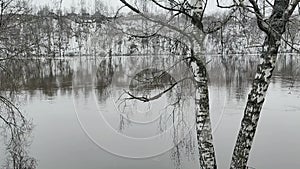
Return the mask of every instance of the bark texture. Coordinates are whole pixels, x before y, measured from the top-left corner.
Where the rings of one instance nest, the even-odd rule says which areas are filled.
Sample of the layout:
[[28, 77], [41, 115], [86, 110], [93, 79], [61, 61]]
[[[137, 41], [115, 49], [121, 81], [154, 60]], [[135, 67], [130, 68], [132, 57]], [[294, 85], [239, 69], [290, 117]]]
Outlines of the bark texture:
[[216, 169], [217, 167], [214, 148], [213, 144], [213, 140], [211, 124], [209, 110], [209, 102], [208, 83], [207, 73], [205, 65], [201, 61], [196, 58], [192, 57], [189, 64], [192, 69], [194, 77], [196, 91], [195, 94], [196, 116], [196, 130], [197, 136], [198, 146], [200, 157], [199, 162], [200, 160], [200, 166], [204, 169]]
[[252, 89], [248, 95], [248, 99], [241, 124], [241, 127], [238, 136], [233, 154], [232, 160], [230, 168], [233, 169], [245, 169], [247, 164], [248, 159], [255, 133], [257, 127], [260, 114], [268, 87], [270, 83], [270, 80], [272, 76], [272, 73], [275, 67], [276, 59], [279, 45], [274, 44], [269, 47], [267, 52], [261, 56], [263, 61], [257, 66], [257, 71], [254, 80], [252, 84]]
[[275, 0], [272, 13], [268, 20], [263, 20], [260, 13], [256, 3], [254, 0], [249, 0], [253, 7], [256, 12], [258, 25], [267, 35], [264, 44], [264, 52], [261, 56], [261, 61], [257, 68], [256, 74], [254, 79], [252, 83], [252, 88], [249, 94], [246, 106], [244, 111], [244, 115], [241, 122], [241, 126], [239, 131], [238, 136], [234, 150], [230, 167], [232, 169], [247, 169], [247, 163], [257, 127], [261, 111], [265, 98], [268, 87], [269, 86], [273, 71], [275, 67], [278, 51], [280, 44], [282, 34], [285, 32], [285, 27], [288, 20], [296, 6], [299, 0], [292, 0], [290, 4], [288, 0]]

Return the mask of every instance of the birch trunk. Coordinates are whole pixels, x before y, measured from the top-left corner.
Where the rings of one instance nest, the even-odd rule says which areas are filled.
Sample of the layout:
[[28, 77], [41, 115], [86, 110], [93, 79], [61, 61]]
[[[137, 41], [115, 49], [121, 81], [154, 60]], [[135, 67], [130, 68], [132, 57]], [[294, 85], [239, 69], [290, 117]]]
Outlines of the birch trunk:
[[216, 169], [217, 167], [215, 156], [215, 152], [214, 150], [212, 133], [210, 117], [209, 110], [209, 104], [208, 81], [206, 69], [205, 65], [201, 61], [196, 58], [192, 57], [189, 63], [190, 67], [191, 67], [193, 72], [196, 91], [195, 97], [196, 113], [196, 129], [198, 145], [200, 160], [199, 158], [201, 168], [206, 169]]
[[[208, 77], [207, 73], [206, 68], [203, 62], [196, 58], [194, 54], [194, 49], [196, 55], [200, 57], [201, 51], [204, 43], [205, 35], [200, 27], [195, 27], [200, 23], [194, 23], [193, 19], [192, 22], [195, 26], [194, 34], [194, 44], [198, 44], [192, 49], [192, 57], [189, 64], [192, 69], [194, 77], [195, 86], [196, 92], [195, 90], [196, 122], [196, 128], [198, 147], [200, 157], [199, 158], [200, 163], [200, 167], [204, 169], [217, 169], [217, 165], [215, 156], [215, 152], [213, 142], [212, 130], [211, 125], [209, 110], [209, 102], [208, 81]], [[200, 0], [191, 0], [191, 4], [193, 7], [192, 13], [194, 17], [201, 18], [201, 14], [204, 12], [202, 6], [204, 1]]]
[[261, 63], [257, 67], [256, 75], [252, 83], [252, 88], [248, 96], [248, 100], [244, 111], [244, 115], [242, 120], [240, 129], [234, 150], [230, 167], [232, 169], [243, 169], [247, 168], [247, 163], [257, 127], [259, 118], [272, 75], [273, 70], [274, 70], [281, 38], [286, 29], [286, 25], [296, 6], [299, 2], [299, 0], [288, 1], [282, 0], [275, 0], [272, 13], [268, 20], [264, 21], [260, 16], [259, 10], [255, 1], [251, 0], [250, 1], [256, 11], [257, 19], [259, 27], [268, 35], [264, 43], [265, 45], [263, 52], [261, 56]]
[[241, 124], [241, 127], [238, 136], [233, 154], [232, 160], [230, 168], [233, 169], [245, 169], [246, 167], [250, 151], [254, 137], [260, 115], [261, 110], [265, 99], [266, 94], [275, 65], [279, 46], [276, 42], [269, 42], [273, 40], [267, 40], [270, 45], [265, 53], [261, 55], [261, 59], [262, 59], [261, 63], [257, 67], [257, 71], [254, 79], [252, 83], [252, 89], [248, 95], [248, 99]]

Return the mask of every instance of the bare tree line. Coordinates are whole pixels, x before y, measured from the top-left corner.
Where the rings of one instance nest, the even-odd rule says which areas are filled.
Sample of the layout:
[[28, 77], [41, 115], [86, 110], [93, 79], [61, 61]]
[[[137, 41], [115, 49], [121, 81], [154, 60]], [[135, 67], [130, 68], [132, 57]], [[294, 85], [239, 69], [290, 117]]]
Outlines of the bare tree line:
[[[30, 56], [44, 56], [59, 57], [64, 56], [88, 54], [93, 55], [98, 55], [102, 52], [107, 52], [112, 49], [114, 54], [128, 54], [134, 47], [139, 48], [140, 44], [152, 47], [157, 44], [158, 40], [161, 45], [164, 38], [162, 36], [153, 41], [146, 40], [146, 38], [141, 42], [126, 43], [131, 35], [126, 31], [118, 29], [119, 25], [128, 26], [127, 23], [138, 23], [137, 18], [127, 22], [123, 21], [134, 16], [117, 11], [117, 15], [113, 16], [109, 16], [106, 8], [101, 6], [101, 3], [96, 6], [97, 11], [93, 14], [89, 14], [83, 6], [79, 14], [76, 14], [72, 8], [71, 12], [63, 11], [59, 1], [54, 9], [48, 6], [44, 6], [37, 10], [31, 9], [30, 4], [26, 1], [14, 1], [6, 1], [10, 3], [8, 4], [4, 1], [1, 17], [1, 47], [2, 58], [6, 55], [7, 59], [13, 56]], [[264, 38], [263, 32], [256, 27], [252, 26], [255, 21], [254, 17], [249, 10], [238, 10], [231, 11], [232, 15], [215, 14], [205, 15], [201, 14], [200, 19], [209, 24], [199, 24], [196, 18], [188, 14], [192, 10], [189, 4], [184, 2], [181, 6], [173, 2], [169, 3], [176, 7], [187, 8], [179, 12], [178, 9], [169, 11], [174, 13], [167, 23], [171, 22], [181, 27], [185, 27], [185, 31], [198, 37], [197, 42], [201, 47], [202, 52], [211, 53], [223, 53], [227, 54], [244, 53], [253, 53], [257, 51], [257, 47], [262, 48], [262, 42]], [[293, 17], [287, 25], [287, 30], [284, 34], [282, 52], [298, 52], [300, 37], [298, 29], [300, 22], [297, 17]], [[197, 22], [196, 29], [191, 28], [191, 24], [187, 24], [185, 17], [190, 17], [192, 22]], [[161, 35], [165, 34], [164, 29], [159, 28], [155, 31]], [[165, 14], [157, 14], [157, 18], [163, 18]], [[124, 49], [120, 51], [111, 48], [117, 47]], [[150, 52], [154, 52], [158, 50], [153, 47]], [[192, 32], [202, 30], [202, 33]], [[170, 37], [178, 35], [167, 35]], [[142, 18], [142, 28], [144, 22]], [[142, 51], [133, 51], [137, 53]], [[151, 25], [150, 23], [145, 29]], [[246, 46], [247, 50], [243, 50]], [[113, 35], [109, 34], [110, 31]]]

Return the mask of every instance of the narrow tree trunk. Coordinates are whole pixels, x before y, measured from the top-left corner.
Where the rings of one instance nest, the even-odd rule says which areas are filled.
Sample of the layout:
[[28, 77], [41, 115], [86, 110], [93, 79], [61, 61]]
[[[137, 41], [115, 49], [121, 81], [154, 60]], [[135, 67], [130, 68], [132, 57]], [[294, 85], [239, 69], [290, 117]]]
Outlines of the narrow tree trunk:
[[233, 169], [246, 169], [248, 159], [258, 122], [263, 104], [273, 71], [275, 67], [279, 45], [280, 39], [269, 36], [265, 44], [268, 44], [266, 51], [261, 56], [261, 63], [257, 67], [257, 71], [254, 79], [252, 83], [252, 89], [248, 95], [248, 99], [241, 124], [241, 126], [236, 143], [234, 150], [230, 168]]
[[252, 88], [248, 96], [248, 100], [244, 112], [244, 116], [241, 123], [241, 127], [238, 136], [234, 150], [230, 167], [232, 169], [243, 169], [247, 168], [247, 163], [254, 138], [260, 115], [263, 104], [273, 71], [274, 70], [281, 38], [286, 29], [286, 25], [297, 5], [300, 1], [298, 0], [286, 1], [288, 0], [274, 0], [273, 11], [269, 18], [266, 20], [262, 18], [256, 1], [252, 0], [249, 0], [253, 7], [256, 12], [257, 21], [259, 28], [265, 32], [267, 36], [264, 44], [265, 46], [263, 52], [261, 56], [262, 61], [257, 67], [257, 71], [254, 79], [252, 83]]
[[194, 77], [196, 92], [195, 98], [196, 112], [196, 127], [198, 146], [200, 156], [200, 160], [199, 158], [201, 168], [206, 169], [216, 169], [217, 167], [214, 148], [213, 143], [211, 124], [209, 110], [209, 104], [208, 81], [206, 69], [205, 65], [199, 60], [193, 57], [192, 57], [189, 64], [192, 69]]

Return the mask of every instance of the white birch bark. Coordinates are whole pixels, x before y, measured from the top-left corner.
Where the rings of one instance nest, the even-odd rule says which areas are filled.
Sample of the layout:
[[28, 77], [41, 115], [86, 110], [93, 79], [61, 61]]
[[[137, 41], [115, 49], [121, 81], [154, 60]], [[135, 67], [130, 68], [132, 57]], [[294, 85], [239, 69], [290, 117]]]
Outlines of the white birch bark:
[[196, 118], [196, 129], [198, 146], [200, 158], [199, 159], [200, 163], [200, 167], [204, 169], [216, 169], [217, 167], [214, 148], [213, 144], [213, 140], [211, 124], [209, 110], [209, 99], [208, 86], [207, 82], [208, 82], [207, 74], [205, 65], [199, 60], [193, 57], [192, 57], [189, 64], [193, 72], [196, 91], [195, 94], [195, 102], [196, 108], [195, 112]]
[[238, 136], [233, 154], [230, 169], [246, 169], [247, 163], [257, 127], [260, 114], [269, 84], [270, 84], [270, 80], [272, 76], [272, 73], [275, 67], [276, 59], [279, 45], [274, 46], [269, 46], [267, 52], [261, 56], [263, 61], [257, 66], [257, 71], [254, 79], [252, 85], [252, 89], [248, 95], [248, 99], [241, 124], [240, 130]]
[[300, 0], [292, 0], [289, 4], [289, 1], [283, 0], [274, 0], [273, 12], [267, 21], [262, 21], [261, 14], [257, 5], [254, 0], [249, 0], [253, 7], [256, 12], [258, 24], [260, 28], [267, 34], [267, 37], [264, 44], [265, 44], [264, 52], [261, 56], [262, 61], [257, 67], [257, 71], [254, 79], [252, 83], [252, 88], [249, 94], [242, 121], [238, 136], [234, 150], [230, 167], [232, 169], [243, 169], [247, 168], [247, 163], [254, 138], [263, 104], [265, 99], [268, 88], [276, 62], [279, 47], [282, 34], [285, 32], [285, 28], [289, 18], [292, 14], [296, 6]]

